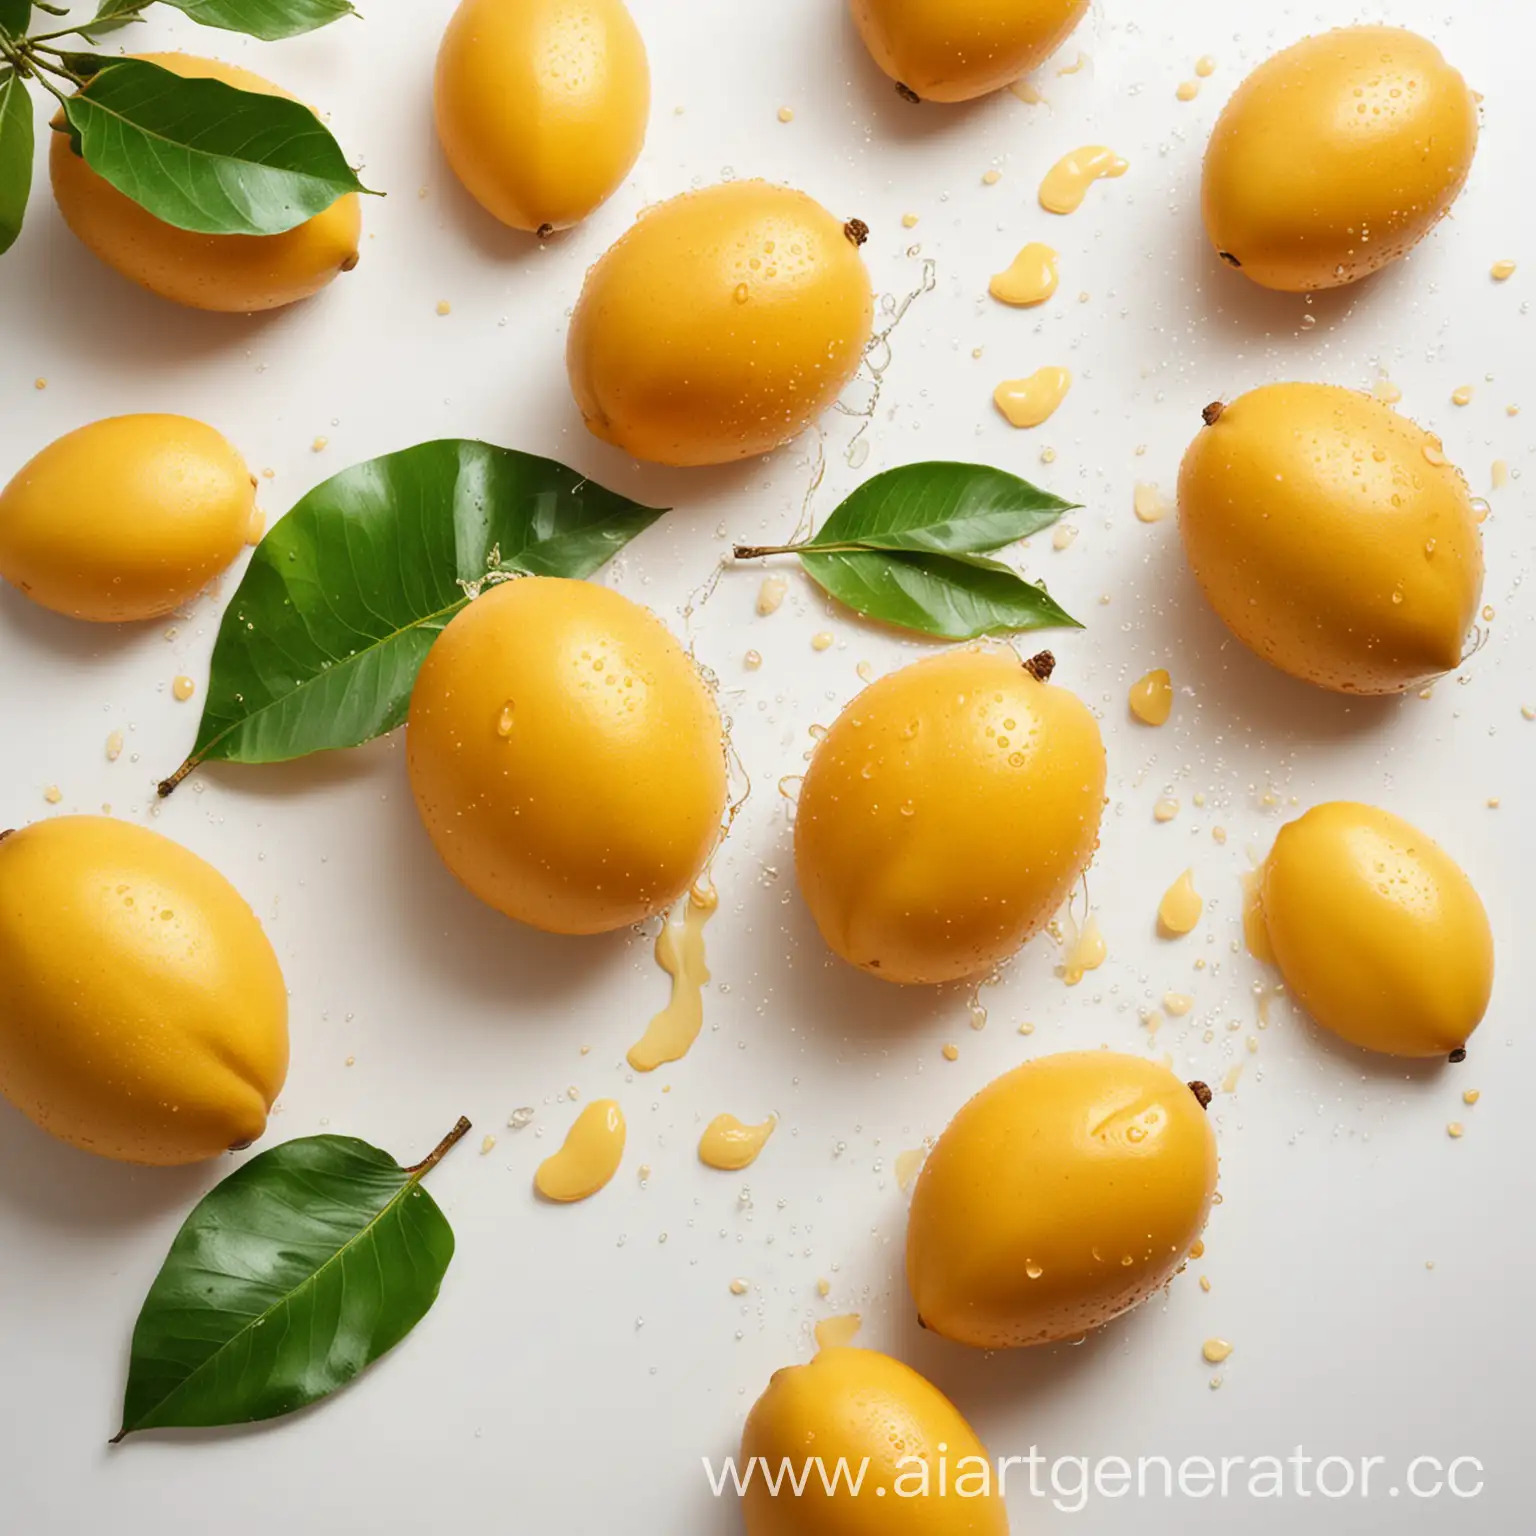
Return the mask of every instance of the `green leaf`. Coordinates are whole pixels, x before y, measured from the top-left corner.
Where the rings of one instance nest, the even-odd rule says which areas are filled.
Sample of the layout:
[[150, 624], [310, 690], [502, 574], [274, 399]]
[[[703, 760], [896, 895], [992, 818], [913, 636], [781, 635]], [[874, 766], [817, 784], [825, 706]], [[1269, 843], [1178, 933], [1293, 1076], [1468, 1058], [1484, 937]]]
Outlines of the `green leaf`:
[[164, 222], [197, 233], [263, 235], [280, 233], [305, 222], [347, 193], [365, 191], [333, 137], [307, 106], [283, 97], [241, 91], [218, 80], [186, 78], [143, 59], [117, 59], [104, 64], [85, 89], [68, 99], [64, 109], [75, 145], [97, 174]]
[[853, 544], [869, 548], [961, 554], [989, 553], [1044, 529], [1075, 506], [1015, 476], [989, 466], [947, 462], [925, 462], [886, 471], [865, 482], [836, 509], [804, 549]]
[[141, 20], [141, 12], [154, 0], [102, 0], [95, 17], [81, 29], [82, 34], [92, 39], [103, 34], [120, 29]]
[[15, 39], [23, 38], [28, 32], [33, 0], [0, 0], [0, 31]]
[[868, 618], [946, 639], [961, 639], [1053, 627], [1082, 627], [1052, 600], [1042, 587], [1027, 582], [1011, 568], [980, 556], [894, 551], [805, 552], [800, 558], [809, 575], [834, 598]]
[[34, 152], [33, 105], [24, 82], [10, 70], [0, 72], [0, 255], [11, 248], [20, 233], [31, 188]]
[[203, 1198], [181, 1228], [140, 1312], [134, 1332], [121, 1428], [116, 1438], [155, 1427], [211, 1427], [283, 1416], [331, 1394], [402, 1340], [432, 1307], [454, 1251], [453, 1230], [419, 1181], [471, 1127], [462, 1119], [424, 1162], [407, 1170], [367, 1142], [323, 1135], [284, 1143], [252, 1159]]
[[288, 38], [320, 28], [344, 16], [358, 14], [348, 0], [165, 0], [201, 25], [242, 33], [268, 42]]
[[165, 795], [202, 760], [272, 762], [363, 743], [404, 723], [416, 674], [434, 639], [484, 582], [503, 572], [583, 578], [594, 573], [665, 510], [641, 506], [552, 461], [476, 441], [439, 439], [348, 468], [304, 496], [261, 542], [220, 624], [202, 721], [191, 758], [160, 789]]

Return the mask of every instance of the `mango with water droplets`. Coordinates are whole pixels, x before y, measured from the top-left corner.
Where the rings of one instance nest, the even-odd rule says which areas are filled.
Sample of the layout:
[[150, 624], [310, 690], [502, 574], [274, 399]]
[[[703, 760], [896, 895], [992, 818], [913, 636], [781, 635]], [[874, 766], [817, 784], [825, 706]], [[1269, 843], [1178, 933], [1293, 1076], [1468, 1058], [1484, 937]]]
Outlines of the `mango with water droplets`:
[[222, 874], [187, 849], [150, 830], [102, 815], [52, 819], [0, 837], [0, 1092], [46, 1131], [86, 1151], [132, 1163], [172, 1166], [211, 1158], [261, 1137], [288, 1065], [287, 996], [281, 969], [256, 915]]
[[1288, 291], [1322, 290], [1356, 281], [1402, 256], [1427, 235], [1448, 211], [1466, 181], [1477, 145], [1479, 126], [1475, 94], [1431, 42], [1402, 28], [1358, 25], [1311, 36], [1266, 60], [1243, 81], [1219, 117], [1205, 156], [1201, 201], [1208, 238], [1227, 263], [1261, 286]]
[[653, 206], [589, 271], [569, 329], [566, 361], [573, 393], [589, 431], [638, 458], [671, 465], [720, 464], [769, 452], [797, 436], [832, 405], [862, 363], [872, 326], [874, 297], [859, 248], [868, 232], [858, 221], [841, 222], [805, 193], [754, 179], [715, 186]]
[[672, 905], [696, 879], [719, 838], [727, 798], [723, 730], [715, 700], [694, 662], [652, 613], [613, 591], [586, 581], [523, 576], [487, 589], [456, 616], [431, 647], [413, 689], [407, 729], [407, 764], [417, 806], [437, 851], [460, 882], [487, 904], [533, 927], [569, 935], [605, 932], [640, 921]]
[[193, 598], [242, 551], [252, 531], [256, 485], [238, 451], [213, 427], [183, 416], [141, 414], [104, 419], [76, 429], [48, 445], [19, 470], [0, 495], [0, 576], [43, 606], [73, 617], [100, 622], [136, 621], [165, 616]]
[[1281, 829], [1259, 875], [1259, 904], [1270, 951], [1293, 998], [1322, 1026], [1362, 1048], [1404, 1057], [1443, 1058], [1464, 1047], [1489, 1006], [1494, 974], [1494, 944], [1485, 908], [1467, 875], [1435, 841], [1391, 812], [1356, 803], [1334, 802], [1315, 807]]
[[[50, 171], [55, 200], [68, 227], [94, 255], [132, 281], [173, 302], [203, 310], [244, 314], [280, 307], [311, 296], [358, 263], [361, 222], [359, 195], [349, 192], [299, 226], [276, 235], [200, 235], [163, 222], [103, 179], [71, 145], [70, 136], [57, 117], [50, 147]], [[212, 78], [250, 93], [288, 96], [279, 86], [243, 68], [178, 52], [133, 55], [187, 78]]]
[[1048, 58], [1066, 39], [1088, 11], [1088, 0], [850, 0], [854, 20], [877, 65], [896, 83], [924, 101], [960, 102], [1003, 89]]
[[623, 0], [462, 0], [447, 28], [437, 57], [434, 100], [438, 135], [449, 163], [464, 186], [495, 219], [523, 231], [547, 233], [577, 224], [613, 194], [633, 166], [643, 146], [650, 102], [649, 68], [643, 39]]
[[1208, 421], [1185, 454], [1179, 477], [1179, 527], [1188, 562], [1208, 600], [1235, 635], [1265, 660], [1299, 678], [1338, 692], [1387, 695], [1419, 686], [1460, 664], [1480, 598], [1484, 571], [1480, 532], [1468, 488], [1430, 433], [1368, 395], [1333, 385], [1289, 383], [1264, 386], [1206, 412]]
[[905, 1255], [909, 1286], [923, 1324], [955, 1342], [990, 1349], [1029, 1346], [1077, 1337], [1134, 1307], [1162, 1288], [1178, 1269], [1204, 1228], [1215, 1194], [1218, 1152], [1204, 1107], [1210, 1096], [1203, 1084], [1185, 1084], [1160, 1064], [1104, 1050], [1045, 1056], [1003, 1074], [962, 1107], [929, 1154], [913, 1194]]
[[981, 645], [958, 648], [902, 668], [865, 689], [846, 707], [817, 748], [798, 798], [794, 854], [800, 888], [826, 943], [843, 959], [884, 979], [904, 983], [936, 983], [986, 973], [1007, 959], [1058, 911], [1095, 852], [1102, 813], [1106, 770], [1103, 742], [1093, 716], [1076, 694], [1049, 682], [1048, 654], [1027, 664], [1008, 646]]
[[[778, 1370], [746, 1418], [738, 1466], [757, 1468], [741, 1502], [747, 1536], [1008, 1536], [1008, 1520], [994, 1465], [973, 1429], [938, 1388], [902, 1362], [873, 1350], [834, 1345], [822, 1348], [809, 1363]], [[796, 1478], [804, 1468], [811, 1474], [799, 1497], [784, 1483], [775, 1497], [762, 1473], [775, 1475], [786, 1462]], [[855, 1495], [844, 1480], [828, 1490], [841, 1458], [847, 1471], [863, 1481]], [[806, 1459], [819, 1456], [826, 1482]]]

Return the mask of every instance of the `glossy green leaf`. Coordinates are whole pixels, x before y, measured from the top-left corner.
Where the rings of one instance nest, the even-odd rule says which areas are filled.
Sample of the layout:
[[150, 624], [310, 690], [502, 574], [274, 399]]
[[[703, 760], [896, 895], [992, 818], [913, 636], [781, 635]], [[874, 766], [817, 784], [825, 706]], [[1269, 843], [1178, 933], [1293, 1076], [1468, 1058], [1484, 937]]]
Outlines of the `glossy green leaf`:
[[403, 724], [417, 671], [434, 639], [486, 580], [507, 572], [583, 578], [592, 574], [663, 513], [618, 495], [553, 461], [475, 441], [439, 439], [348, 468], [304, 496], [261, 542], [220, 624], [204, 711], [192, 756], [160, 789], [164, 795], [200, 761], [274, 762], [364, 742]]
[[354, 8], [347, 0], [164, 0], [202, 25], [237, 32], [268, 41], [293, 37], [322, 27], [344, 16], [357, 14]]
[[292, 1412], [334, 1392], [403, 1339], [432, 1307], [454, 1252], [453, 1230], [419, 1181], [471, 1127], [462, 1119], [426, 1161], [408, 1170], [360, 1139], [323, 1135], [284, 1143], [252, 1159], [205, 1196], [184, 1223], [142, 1307], [134, 1332], [119, 1438], [150, 1428], [215, 1426], [264, 1420]]
[[0, 0], [0, 31], [15, 39], [25, 36], [28, 31], [33, 0]]
[[75, 146], [104, 179], [164, 222], [197, 233], [263, 235], [295, 228], [349, 192], [366, 191], [346, 162], [334, 138], [309, 108], [288, 98], [242, 91], [215, 79], [189, 79], [142, 59], [115, 59], [105, 63], [86, 88], [68, 99], [64, 109]]
[[10, 70], [0, 71], [0, 255], [11, 248], [20, 233], [31, 188], [34, 153], [34, 130], [33, 105], [24, 82]]
[[807, 572], [830, 595], [866, 617], [941, 638], [960, 639], [1053, 627], [1081, 627], [1042, 588], [1027, 581], [1006, 565], [980, 556], [880, 550], [806, 552], [800, 557]]
[[967, 554], [990, 553], [1049, 526], [1075, 505], [1041, 490], [1023, 479], [989, 466], [949, 462], [924, 462], [883, 472], [861, 485], [832, 514], [804, 548], [809, 549], [851, 545], [873, 548]]

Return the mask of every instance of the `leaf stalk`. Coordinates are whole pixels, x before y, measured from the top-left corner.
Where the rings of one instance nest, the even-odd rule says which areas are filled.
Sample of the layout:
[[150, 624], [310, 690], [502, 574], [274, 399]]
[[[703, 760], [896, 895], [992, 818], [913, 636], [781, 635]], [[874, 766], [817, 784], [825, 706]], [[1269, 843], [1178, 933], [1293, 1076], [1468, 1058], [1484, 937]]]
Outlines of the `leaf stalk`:
[[466, 1117], [461, 1115], [455, 1124], [426, 1158], [419, 1163], [406, 1168], [404, 1171], [418, 1181], [439, 1164], [450, 1150], [472, 1129], [472, 1122]]

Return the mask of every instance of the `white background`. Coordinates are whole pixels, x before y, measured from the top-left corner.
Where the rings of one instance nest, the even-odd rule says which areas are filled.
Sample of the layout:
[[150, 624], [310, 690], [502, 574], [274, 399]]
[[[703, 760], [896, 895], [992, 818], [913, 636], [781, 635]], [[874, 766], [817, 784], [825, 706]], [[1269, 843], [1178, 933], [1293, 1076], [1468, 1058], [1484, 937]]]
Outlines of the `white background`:
[[[373, 1], [366, 20], [269, 47], [160, 18], [131, 36], [237, 58], [323, 106], [372, 186], [361, 265], [315, 301], [259, 319], [196, 315], [140, 293], [77, 246], [39, 186], [21, 242], [0, 267], [0, 477], [65, 430], [109, 413], [171, 409], [213, 421], [261, 468], [271, 516], [343, 465], [435, 435], [478, 436], [556, 457], [671, 512], [607, 576], [673, 623], [734, 540], [787, 537], [809, 486], [814, 439], [739, 468], [679, 473], [635, 465], [585, 434], [565, 386], [562, 337], [585, 269], [647, 202], [733, 174], [788, 179], [873, 229], [866, 256], [882, 293], [908, 293], [931, 258], [937, 283], [899, 327], [863, 470], [844, 461], [855, 421], [831, 418], [820, 517], [867, 473], [919, 458], [985, 458], [1086, 503], [1065, 553], [1038, 538], [1022, 559], [1089, 628], [1051, 639], [1065, 681], [1103, 715], [1112, 801], [1090, 885], [1111, 958], [1074, 991], [1042, 938], [981, 995], [991, 1021], [973, 1033], [965, 988], [899, 991], [830, 961], [794, 891], [788, 806], [773, 788], [856, 689], [859, 661], [884, 671], [924, 651], [835, 611], [799, 577], [775, 618], [755, 617], [759, 569], [730, 571], [690, 622], [757, 788], [719, 859], [706, 1032], [684, 1063], [637, 1080], [622, 1059], [667, 991], [646, 934], [566, 942], [521, 930], [471, 900], [440, 868], [413, 813], [398, 739], [285, 768], [208, 770], [159, 808], [151, 788], [192, 742], [198, 707], [172, 701], [172, 676], [204, 677], [222, 598], [204, 599], [176, 629], [80, 626], [0, 591], [0, 819], [18, 825], [59, 807], [149, 820], [228, 872], [264, 918], [292, 986], [293, 1071], [268, 1140], [335, 1130], [416, 1159], [464, 1111], [477, 1131], [432, 1178], [460, 1244], [438, 1306], [410, 1339], [350, 1391], [292, 1420], [244, 1432], [147, 1436], [110, 1451], [134, 1315], [182, 1216], [228, 1166], [135, 1171], [57, 1145], [0, 1104], [0, 1527], [20, 1533], [506, 1532], [724, 1536], [740, 1516], [708, 1496], [698, 1458], [733, 1450], [745, 1412], [776, 1367], [807, 1358], [815, 1319], [857, 1308], [867, 1343], [896, 1351], [949, 1391], [997, 1455], [1285, 1454], [1480, 1457], [1488, 1487], [1476, 1501], [1100, 1501], [1076, 1518], [1016, 1494], [1018, 1531], [1508, 1533], [1529, 1525], [1533, 1152], [1528, 873], [1533, 846], [1530, 532], [1521, 480], [1490, 494], [1490, 462], [1530, 463], [1531, 98], [1527, 15], [1504, 0], [1281, 7], [1259, 0], [1105, 1], [1038, 81], [1049, 106], [1002, 95], [966, 108], [908, 108], [867, 60], [838, 0], [636, 0], [656, 84], [648, 147], [633, 177], [582, 229], [543, 248], [494, 224], [457, 188], [433, 141], [429, 75], [448, 0]], [[1236, 647], [1202, 604], [1181, 562], [1174, 521], [1144, 527], [1130, 510], [1136, 480], [1171, 485], [1202, 404], [1265, 381], [1301, 377], [1369, 387], [1384, 369], [1494, 507], [1485, 529], [1493, 619], [1483, 651], [1428, 699], [1352, 703], [1285, 680]], [[900, 1273], [905, 1206], [892, 1166], [990, 1078], [1028, 1056], [1070, 1046], [1149, 1050], [1137, 1013], [1175, 988], [1198, 1002], [1154, 1047], [1214, 1084], [1245, 1060], [1237, 1091], [1214, 1102], [1224, 1192], [1199, 1266], [1086, 1345], [987, 1358], [918, 1334]], [[1199, 230], [1197, 182], [1205, 133], [1243, 72], [1310, 29], [1366, 18], [1425, 30], [1486, 96], [1482, 145], [1453, 221], [1381, 278], [1316, 300], [1265, 294], [1215, 264]], [[1239, 951], [1239, 875], [1296, 807], [1339, 796], [1382, 802], [1436, 836], [1484, 893], [1500, 944], [1496, 1000], [1464, 1068], [1412, 1070], [1342, 1048], [1281, 1006], [1257, 1034], [1253, 962]], [[575, 1114], [566, 1087], [623, 1102], [631, 1141], [616, 1182], [577, 1208], [537, 1205], [529, 1180]], [[1034, 188], [1060, 153], [1098, 140], [1132, 162], [1068, 220], [1041, 213]], [[1035, 237], [1062, 250], [1062, 292], [1041, 311], [1009, 311], [985, 298], [987, 277]], [[1077, 375], [1071, 396], [1043, 429], [1014, 433], [989, 405], [994, 384], [1060, 362]], [[783, 1122], [748, 1175], [711, 1174], [695, 1160], [699, 1128], [721, 1110]], [[1153, 937], [1157, 897], [1190, 864], [1208, 905], [1199, 933], [1173, 945]], [[1127, 720], [1127, 684], [1158, 664], [1177, 682], [1174, 721], [1156, 733]], [[1217, 1333], [1237, 1346], [1213, 1392], [1199, 1346]], [[1192, 105], [1173, 94], [1205, 52], [1220, 65]], [[1487, 279], [1498, 257], [1528, 260], [1507, 285]], [[1161, 794], [1183, 802], [1174, 822], [1152, 820]], [[530, 1130], [506, 1128], [516, 1106], [537, 1107]]]

